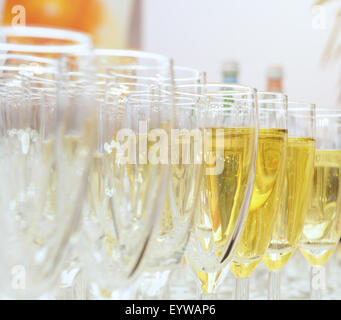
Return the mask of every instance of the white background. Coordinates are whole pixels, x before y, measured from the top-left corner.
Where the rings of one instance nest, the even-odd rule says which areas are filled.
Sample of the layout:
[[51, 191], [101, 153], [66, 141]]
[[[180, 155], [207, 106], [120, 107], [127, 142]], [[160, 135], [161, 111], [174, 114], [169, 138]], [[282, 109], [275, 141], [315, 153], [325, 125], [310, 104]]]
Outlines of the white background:
[[326, 66], [321, 66], [321, 56], [328, 38], [337, 8], [341, 6], [341, 0], [324, 8], [319, 16], [314, 15], [312, 11], [313, 0], [144, 0], [143, 19], [143, 44], [145, 50], [166, 54], [175, 59], [176, 64], [188, 66], [207, 71], [209, 81], [220, 81], [222, 64], [225, 59], [233, 59], [239, 61], [241, 70], [239, 79], [240, 83], [251, 85], [259, 89], [264, 89], [266, 85], [266, 70], [269, 65], [276, 64], [282, 64], [285, 73], [284, 91], [289, 95], [289, 99], [296, 99], [314, 102], [320, 107], [333, 107], [338, 105], [338, 96], [341, 92], [339, 81], [341, 69], [338, 60]]

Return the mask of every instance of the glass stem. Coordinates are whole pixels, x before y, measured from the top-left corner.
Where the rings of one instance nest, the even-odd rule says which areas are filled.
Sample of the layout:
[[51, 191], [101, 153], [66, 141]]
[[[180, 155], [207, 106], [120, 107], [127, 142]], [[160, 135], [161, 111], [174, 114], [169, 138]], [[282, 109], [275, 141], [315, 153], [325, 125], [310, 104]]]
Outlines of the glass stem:
[[237, 300], [249, 300], [249, 278], [236, 278], [235, 281], [235, 292], [234, 299]]
[[322, 296], [322, 291], [326, 288], [325, 273], [325, 267], [323, 266], [312, 265], [310, 268], [310, 299], [313, 300], [321, 300]]
[[72, 300], [89, 300], [90, 298], [88, 282], [88, 279], [84, 271], [85, 270], [80, 269], [79, 273], [74, 280], [74, 281], [72, 285]]
[[198, 287], [198, 291], [197, 296], [199, 300], [218, 300], [217, 295], [214, 287], [205, 288], [205, 290], [201, 285]]
[[140, 300], [160, 300], [168, 298], [168, 292], [169, 286], [168, 282], [171, 271], [167, 269], [162, 271], [152, 272], [145, 272], [142, 274], [136, 296]]
[[199, 298], [201, 300], [217, 300], [217, 294], [215, 293], [205, 293], [201, 292]]
[[198, 282], [200, 285], [197, 296], [198, 296], [198, 299], [203, 300], [217, 300], [216, 288], [219, 283], [221, 273], [220, 271], [218, 272], [206, 273], [204, 278], [202, 279]]
[[280, 300], [280, 271], [273, 270], [275, 271], [269, 271], [268, 278], [268, 297], [267, 295], [268, 300]]

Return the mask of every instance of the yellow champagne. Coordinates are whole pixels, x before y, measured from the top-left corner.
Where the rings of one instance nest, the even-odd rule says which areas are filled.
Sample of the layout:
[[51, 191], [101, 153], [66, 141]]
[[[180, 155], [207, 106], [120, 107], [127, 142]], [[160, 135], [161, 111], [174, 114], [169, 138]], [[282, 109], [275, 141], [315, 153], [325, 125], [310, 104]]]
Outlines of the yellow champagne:
[[316, 150], [315, 168], [313, 188], [311, 204], [307, 214], [300, 242], [300, 249], [302, 253], [311, 265], [322, 265], [326, 262], [333, 252], [340, 238], [341, 230], [341, 150]]
[[[217, 261], [221, 258], [225, 251], [239, 216], [241, 207], [243, 203], [249, 180], [253, 164], [255, 128], [212, 128], [212, 135], [205, 135], [204, 144], [212, 147], [205, 150], [205, 162], [199, 195], [199, 205], [186, 255], [187, 260], [197, 273], [199, 278], [202, 282], [202, 289], [204, 293], [211, 290], [220, 274], [219, 269], [217, 272]], [[213, 174], [212, 168], [217, 168], [216, 174]]]
[[249, 277], [261, 260], [270, 242], [274, 224], [279, 208], [279, 203], [283, 187], [283, 180], [285, 171], [287, 131], [279, 129], [259, 129], [257, 157], [255, 176], [253, 191], [248, 214], [242, 234], [232, 260], [231, 270], [236, 277], [243, 278]]
[[280, 270], [289, 259], [297, 246], [303, 229], [305, 217], [310, 203], [314, 170], [315, 144], [315, 140], [310, 138], [298, 137], [288, 137], [287, 162], [286, 177], [281, 200], [281, 207], [276, 219], [275, 225], [270, 243], [267, 251], [262, 260], [269, 270]]

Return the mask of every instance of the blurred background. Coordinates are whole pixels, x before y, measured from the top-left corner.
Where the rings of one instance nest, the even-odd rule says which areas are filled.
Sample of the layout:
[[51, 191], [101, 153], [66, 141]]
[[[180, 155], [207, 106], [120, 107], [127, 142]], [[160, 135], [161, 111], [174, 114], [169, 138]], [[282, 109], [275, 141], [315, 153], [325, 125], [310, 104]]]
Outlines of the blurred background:
[[21, 23], [15, 16], [20, 12], [13, 9], [17, 5], [24, 7], [26, 25], [36, 25], [62, 27], [92, 33], [96, 47], [140, 49], [164, 54], [174, 58], [176, 64], [188, 66], [207, 71], [209, 81], [219, 81], [236, 82], [253, 86], [259, 89], [266, 89], [286, 92], [291, 99], [298, 99], [316, 103], [320, 107], [330, 107], [341, 105], [341, 88], [340, 65], [341, 49], [338, 45], [338, 31], [341, 30], [340, 16], [341, 0], [275, 0], [160, 0], [0, 0], [0, 16], [2, 24]]

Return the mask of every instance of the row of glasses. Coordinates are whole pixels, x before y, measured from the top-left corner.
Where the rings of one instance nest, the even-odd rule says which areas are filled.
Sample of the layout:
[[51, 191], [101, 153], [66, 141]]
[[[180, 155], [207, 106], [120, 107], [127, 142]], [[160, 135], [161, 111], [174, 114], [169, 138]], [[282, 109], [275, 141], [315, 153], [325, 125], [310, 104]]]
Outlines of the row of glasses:
[[[256, 226], [260, 232], [256, 232], [253, 238], [251, 234], [251, 241], [252, 245], [250, 247], [239, 245], [243, 251], [246, 247], [252, 260], [255, 255], [257, 256], [257, 250], [252, 247], [253, 245], [262, 247], [263, 253], [258, 254], [254, 265], [258, 264], [269, 242], [269, 235], [271, 235], [272, 226], [274, 223], [277, 211], [283, 210], [283, 203], [287, 202], [286, 207], [290, 205], [292, 209], [283, 212], [290, 216], [289, 220], [293, 220], [293, 225], [285, 224], [289, 230], [293, 229], [298, 231], [291, 248], [296, 248], [299, 237], [301, 233], [305, 215], [307, 208], [307, 202], [309, 205], [310, 189], [310, 176], [309, 171], [311, 167], [314, 150], [314, 127], [315, 123], [314, 114], [314, 106], [309, 104], [289, 103], [290, 109], [289, 121], [291, 129], [289, 131], [293, 136], [289, 138], [288, 147], [288, 152], [289, 156], [287, 174], [286, 178], [280, 178], [281, 174], [284, 175], [284, 166], [286, 150], [285, 149], [285, 130], [286, 121], [285, 110], [285, 100], [283, 96], [278, 100], [269, 94], [264, 93], [260, 93], [258, 99], [260, 105], [264, 104], [265, 106], [279, 103], [281, 109], [284, 107], [284, 112], [276, 112], [276, 110], [264, 107], [265, 110], [264, 115], [260, 115], [258, 120], [266, 122], [269, 127], [264, 128], [261, 132], [264, 136], [260, 135], [257, 146], [261, 147], [262, 152], [259, 158], [264, 157], [263, 161], [259, 160], [256, 163], [256, 177], [258, 172], [259, 178], [266, 170], [259, 168], [268, 166], [277, 169], [272, 171], [273, 178], [277, 179], [277, 183], [274, 179], [269, 179], [270, 184], [266, 186], [273, 184], [277, 187], [273, 188], [277, 191], [282, 180], [286, 194], [297, 194], [293, 191], [300, 189], [305, 196], [303, 201], [298, 196], [294, 197], [289, 197], [285, 194], [283, 202], [279, 201], [278, 191], [273, 196], [272, 192], [264, 192], [264, 194], [271, 195], [276, 201], [267, 198], [257, 209], [258, 210], [262, 206], [267, 207], [269, 203], [273, 203], [275, 207], [271, 210], [264, 210], [272, 213], [272, 224], [270, 219], [263, 219], [268, 221], [264, 225], [255, 219], [249, 219], [251, 227]], [[266, 136], [266, 129], [273, 129], [281, 131], [282, 136], [280, 139], [282, 144], [279, 152], [275, 150], [270, 150], [265, 146], [269, 142]], [[294, 168], [298, 166], [296, 161], [290, 161], [290, 159], [299, 157], [300, 155], [304, 157], [307, 165], [304, 169], [306, 179], [301, 180], [296, 178], [302, 171]], [[267, 187], [257, 182], [254, 187], [254, 203], [258, 204], [263, 201], [258, 202], [256, 199], [261, 197], [257, 197], [257, 193], [263, 192], [260, 187]], [[237, 252], [234, 256], [234, 262], [232, 269], [237, 270], [236, 265], [240, 257]], [[213, 283], [218, 283], [221, 270], [215, 274]], [[231, 101], [231, 92], [229, 92], [230, 95], [224, 98], [225, 105]], [[267, 233], [268, 239], [262, 243], [262, 236]], [[274, 113], [282, 119], [277, 121], [278, 125], [274, 119]], [[239, 289], [240, 294], [247, 294], [247, 290]], [[206, 85], [201, 88], [205, 92], [210, 85]], [[213, 111], [210, 109], [209, 115], [204, 119], [207, 120]], [[263, 102], [264, 96], [271, 100]], [[249, 263], [249, 257], [242, 262]], [[263, 226], [268, 232], [261, 231]], [[236, 298], [238, 298], [238, 287], [237, 285]], [[248, 211], [252, 213], [252, 204]], [[244, 232], [249, 236], [251, 232]], [[264, 143], [259, 143], [262, 138]], [[247, 222], [243, 228], [247, 228]], [[195, 91], [200, 92], [197, 87]], [[207, 94], [202, 96], [207, 98]], [[268, 170], [266, 174], [271, 174]], [[201, 279], [206, 279], [201, 275]], [[288, 181], [294, 181], [290, 184]], [[198, 106], [201, 104], [196, 102]], [[263, 163], [262, 167], [259, 163]], [[206, 102], [207, 106], [210, 103]], [[269, 137], [272, 138], [279, 138], [277, 137]], [[277, 238], [274, 233], [274, 238]], [[266, 155], [265, 149], [268, 153]], [[180, 95], [184, 93], [182, 91]], [[201, 99], [206, 100], [203, 97]], [[205, 125], [200, 126], [205, 127]]]
[[[83, 201], [82, 195], [87, 187], [86, 199], [79, 233], [84, 241], [78, 241], [81, 245], [88, 243], [88, 247], [80, 250], [82, 256], [92, 255], [85, 265], [89, 273], [95, 273], [96, 282], [102, 274], [91, 262], [107, 267], [111, 272], [114, 286], [119, 287], [132, 280], [145, 261], [142, 257], [150, 250], [149, 258], [160, 249], [150, 239], [162, 242], [163, 231], [174, 223], [173, 232], [168, 231], [166, 243], [181, 242], [171, 250], [176, 257], [165, 264], [177, 263], [181, 258], [193, 213], [198, 187], [190, 188], [186, 196], [185, 190], [193, 179], [197, 181], [201, 167], [174, 163], [169, 171], [168, 154], [164, 162], [151, 163], [148, 153], [147, 164], [139, 157], [153, 149], [149, 145], [150, 131], [161, 129], [169, 134], [170, 129], [192, 130], [197, 109], [179, 103], [179, 113], [174, 107], [174, 96], [172, 92], [161, 99], [160, 93], [164, 84], [174, 84], [174, 71], [168, 60], [157, 56], [122, 54], [123, 61], [105, 69], [105, 87], [98, 91], [94, 85], [98, 80], [90, 77], [99, 65], [93, 62], [103, 53], [108, 58], [107, 52], [100, 52], [90, 55], [90, 41], [85, 35], [61, 30], [49, 30], [38, 28], [3, 28], [4, 42], [1, 46], [1, 51], [25, 54], [29, 53], [57, 60], [54, 78], [47, 82], [37, 81], [33, 74], [34, 91], [42, 105], [34, 105], [33, 109], [23, 112], [30, 118], [34, 109], [39, 115], [36, 122], [42, 122], [40, 135], [45, 139], [46, 132], [53, 132], [51, 140], [45, 143], [53, 150], [42, 177], [49, 182], [36, 183], [41, 194], [39, 200], [37, 186], [30, 184], [30, 175], [35, 175], [32, 164], [21, 164], [16, 172], [23, 180], [24, 191], [20, 192], [20, 206], [11, 199], [4, 201], [4, 212], [9, 205], [16, 212], [33, 218], [22, 223], [26, 229], [16, 233], [21, 235], [26, 232], [34, 238], [13, 241], [17, 246], [33, 242], [36, 250], [33, 258], [43, 262], [45, 257], [51, 264], [44, 263], [47, 267], [57, 270], [69, 239], [77, 224]], [[139, 156], [137, 163], [126, 162], [124, 155], [127, 146], [136, 145], [136, 133], [139, 141], [143, 139], [139, 132], [141, 121], [146, 123], [147, 133], [143, 133], [147, 139], [147, 147]], [[154, 98], [146, 100], [126, 96], [135, 91], [129, 88], [131, 82], [146, 85]], [[28, 137], [19, 130], [33, 129], [21, 118], [21, 113], [14, 112], [20, 121], [14, 121], [15, 125], [22, 124], [24, 129], [17, 127], [4, 133], [20, 131], [20, 142], [25, 143], [24, 152], [33, 151], [27, 144]], [[105, 261], [101, 255], [103, 248], [120, 263], [113, 265]], [[53, 103], [47, 104], [42, 87], [45, 83], [54, 86], [55, 91], [49, 91], [48, 96]], [[157, 60], [156, 71], [150, 70], [144, 61], [136, 61], [137, 58]], [[5, 90], [4, 119], [12, 117], [7, 115], [9, 92]], [[127, 131], [134, 136], [128, 143], [122, 143], [120, 133], [124, 138]], [[12, 180], [6, 175], [15, 171], [11, 166], [11, 170], [4, 170], [4, 182]], [[184, 231], [180, 232], [182, 224], [177, 221], [180, 216], [185, 216]], [[162, 210], [164, 190], [168, 190], [166, 205]], [[97, 141], [96, 153], [91, 153], [92, 141]], [[178, 146], [184, 147], [186, 138], [181, 136]], [[2, 262], [14, 265], [10, 258], [5, 256]], [[26, 106], [31, 106], [22, 93], [20, 97]], [[24, 258], [33, 256], [28, 250], [23, 250]], [[89, 227], [88, 238], [84, 237], [84, 226]], [[22, 256], [14, 249], [13, 256], [22, 260]], [[186, 173], [179, 181], [177, 176], [183, 169]], [[90, 228], [94, 225], [100, 224], [100, 232]], [[21, 76], [24, 68], [20, 64], [17, 71]], [[169, 253], [164, 255], [160, 254], [159, 261], [163, 258], [169, 258]], [[61, 219], [60, 211], [68, 215], [66, 219]], [[108, 276], [100, 286], [108, 286]], [[53, 245], [47, 248], [47, 237]], [[36, 267], [38, 262], [34, 261], [28, 265]], [[49, 104], [53, 106], [52, 112], [47, 111]], [[91, 159], [90, 176], [87, 169]], [[53, 228], [46, 226], [52, 221]], [[144, 76], [151, 71], [153, 76]], [[7, 164], [16, 164], [10, 159]], [[87, 176], [90, 183], [84, 183]], [[183, 119], [186, 114], [190, 121]], [[94, 133], [95, 124], [99, 127]], [[10, 215], [3, 214], [6, 220]], [[35, 168], [41, 167], [35, 162]], [[21, 181], [15, 177], [12, 181]], [[184, 83], [189, 80], [184, 76]], [[122, 83], [122, 78], [129, 83]]]
[[[315, 151], [315, 105], [289, 102], [289, 111], [287, 111], [286, 95], [260, 92], [258, 94], [259, 120], [258, 147], [255, 174], [255, 179], [249, 211], [236, 249], [233, 253], [231, 269], [236, 277], [235, 299], [248, 299], [249, 293], [248, 277], [262, 260], [268, 261], [269, 252], [274, 253], [273, 248], [281, 250], [290, 241], [290, 252], [296, 248], [301, 235], [310, 200]], [[218, 265], [212, 268], [212, 272], [200, 272], [196, 271], [202, 284], [202, 291], [210, 293], [203, 298], [214, 298], [216, 287], [229, 269], [229, 264], [223, 265]], [[198, 264], [203, 270], [210, 264], [206, 256]], [[274, 276], [270, 273], [269, 286], [269, 299], [273, 290]], [[290, 209], [283, 211], [283, 204], [290, 205]], [[286, 230], [280, 234], [276, 233], [278, 227]], [[187, 256], [191, 255], [193, 249], [189, 245]], [[277, 253], [281, 260], [282, 251]], [[287, 130], [287, 121], [290, 130]], [[288, 232], [293, 236], [287, 236]], [[298, 159], [299, 155], [303, 159]], [[301, 178], [296, 178], [301, 174]]]
[[[1, 153], [2, 191], [1, 195], [3, 254], [0, 260], [0, 268], [3, 272], [0, 283], [4, 296], [35, 297], [52, 287], [60, 270], [69, 242], [77, 244], [77, 254], [87, 281], [97, 290], [96, 298], [110, 297], [113, 290], [131, 286], [140, 278], [139, 292], [142, 298], [160, 296], [160, 292], [173, 268], [181, 262], [185, 250], [186, 262], [199, 281], [201, 298], [211, 299], [230, 268], [237, 279], [235, 299], [248, 299], [248, 278], [262, 259], [271, 271], [269, 278], [269, 298], [279, 298], [279, 270], [298, 246], [313, 265], [322, 265], [333, 251], [339, 237], [338, 182], [337, 165], [327, 162], [337, 160], [337, 140], [330, 142], [326, 135], [338, 134], [338, 113], [321, 116], [321, 151], [316, 152], [314, 185], [315, 131], [314, 105], [290, 102], [287, 107], [286, 95], [256, 91], [246, 86], [206, 83], [204, 74], [196, 70], [174, 66], [171, 60], [161, 55], [125, 50], [92, 50], [91, 41], [86, 35], [63, 30], [35, 28], [1, 28], [0, 53]], [[19, 290], [21, 277], [13, 279], [13, 275], [24, 275], [25, 290]], [[314, 276], [318, 268], [314, 266], [311, 278], [313, 288]], [[310, 210], [311, 190], [314, 184], [313, 201]], [[312, 289], [312, 297], [319, 296]]]
[[[283, 193], [280, 198], [276, 224], [273, 230], [269, 247], [263, 258], [263, 262], [269, 270], [268, 299], [280, 299], [280, 271], [298, 247], [311, 266], [310, 281], [310, 299], [321, 299], [323, 290], [326, 286], [326, 274], [323, 266], [334, 251], [340, 238], [339, 174], [338, 157], [339, 148], [338, 143], [339, 137], [340, 109], [317, 109], [315, 117], [315, 106], [307, 103], [289, 102], [288, 113], [288, 122], [289, 134], [287, 152], [286, 174], [284, 180]], [[235, 293], [235, 299], [248, 299], [248, 282], [244, 279], [242, 283], [238, 285], [238, 278]], [[244, 265], [239, 271], [249, 272]], [[252, 245], [242, 247], [246, 250], [251, 249]], [[254, 238], [254, 246], [261, 236]], [[236, 266], [232, 265], [232, 272], [236, 273]], [[239, 246], [244, 243], [242, 237]], [[252, 219], [253, 223], [256, 223], [256, 219]], [[249, 229], [248, 236], [252, 234]]]
[[[338, 162], [340, 126], [340, 110], [336, 108], [332, 109], [315, 109], [314, 105], [307, 103], [289, 102], [288, 111], [288, 122], [289, 134], [287, 152], [286, 174], [277, 219], [270, 244], [266, 253], [263, 257], [263, 262], [269, 270], [268, 300], [280, 299], [280, 271], [298, 247], [311, 266], [310, 279], [310, 299], [322, 299], [322, 293], [326, 286], [326, 273], [324, 265], [335, 250], [340, 239], [339, 166]], [[248, 299], [248, 290], [245, 286], [241, 293], [235, 295], [237, 299]]]
[[[83, 214], [84, 224], [80, 230], [80, 234], [87, 235], [88, 239], [82, 238], [79, 244], [84, 247], [79, 254], [90, 256], [85, 261], [84, 266], [89, 273], [95, 273], [94, 279], [99, 286], [100, 297], [111, 296], [111, 289], [124, 286], [125, 280], [137, 279], [132, 274], [139, 275], [134, 264], [132, 272], [128, 264], [137, 261], [145, 272], [157, 272], [162, 268], [167, 268], [180, 262], [185, 247], [196, 202], [196, 195], [202, 186], [201, 171], [202, 152], [200, 148], [202, 141], [201, 129], [220, 120], [221, 112], [227, 111], [222, 109], [206, 124], [212, 111], [207, 102], [208, 97], [178, 92], [173, 96], [168, 87], [163, 96], [156, 95], [160, 88], [153, 83], [152, 92], [144, 93], [125, 90], [123, 100], [121, 90], [104, 90], [105, 94], [113, 93], [112, 105], [105, 104], [104, 112], [114, 113], [112, 117], [106, 113], [102, 118], [106, 121], [118, 121], [121, 129], [133, 129], [137, 133], [129, 145], [141, 147], [138, 142], [143, 138], [139, 132], [141, 120], [146, 123], [145, 139], [149, 139], [156, 127], [159, 131], [169, 126], [177, 132], [171, 131], [171, 151], [165, 158], [165, 163], [171, 162], [169, 173], [165, 204], [156, 223], [154, 231], [143, 233], [149, 235], [137, 260], [131, 258], [139, 254], [137, 245], [141, 245], [141, 239], [133, 243], [131, 252], [127, 251], [126, 257], [122, 253], [128, 246], [136, 226], [149, 211], [141, 212], [135, 208], [131, 209], [132, 220], [130, 223], [127, 208], [136, 201], [141, 202], [141, 195], [131, 192], [138, 184], [133, 171], [137, 171], [138, 182], [153, 178], [154, 185], [157, 175], [153, 174], [148, 179], [148, 168], [156, 169], [149, 156], [142, 167], [118, 161], [118, 155], [122, 154], [116, 138], [114, 143], [100, 139], [104, 145], [104, 150], [111, 155], [99, 176], [95, 165], [95, 190], [101, 185], [102, 194], [100, 203], [115, 201], [120, 205], [111, 205], [109, 214], [101, 207], [97, 210], [91, 209]], [[256, 127], [254, 123], [256, 106], [253, 102], [252, 89], [247, 87], [236, 87], [229, 90], [228, 97], [223, 92], [224, 99], [216, 98], [216, 103], [231, 104], [231, 98], [235, 95], [235, 109], [228, 111], [226, 122], [232, 123], [234, 116], [238, 115], [240, 124], [245, 126], [251, 122], [254, 127], [238, 130], [236, 140], [232, 132], [229, 136], [236, 141], [227, 147], [233, 152], [238, 146], [240, 134], [255, 142]], [[243, 150], [248, 156], [242, 168], [246, 176], [242, 178], [245, 189], [251, 189], [249, 169], [255, 164], [253, 160], [255, 149], [247, 150], [248, 141], [244, 141]], [[107, 168], [115, 173], [124, 172], [116, 178], [117, 186], [110, 189], [114, 184], [103, 186], [104, 181], [110, 181], [110, 175]], [[142, 200], [147, 199], [150, 186], [136, 188], [143, 193]], [[128, 85], [116, 81], [119, 75], [115, 73], [114, 87], [118, 88], [124, 86], [126, 90]], [[83, 229], [85, 224], [95, 224], [98, 231], [90, 229], [85, 233]], [[183, 85], [183, 87], [202, 90], [208, 87], [201, 85]], [[125, 200], [121, 193], [127, 183], [127, 199], [123, 206], [119, 203]], [[112, 129], [117, 127], [110, 122], [108, 139], [113, 136]], [[156, 147], [147, 143], [145, 149], [147, 153]], [[214, 97], [214, 88], [221, 88], [217, 85], [208, 85], [212, 90], [212, 97]], [[152, 193], [160, 198], [160, 187]], [[142, 80], [137, 76], [129, 74], [129, 79]], [[237, 156], [238, 165], [244, 161], [243, 157]], [[110, 195], [104, 196], [103, 190], [111, 190]], [[141, 235], [141, 225], [136, 229], [137, 235]], [[242, 222], [240, 217], [237, 221], [240, 230]], [[244, 202], [242, 189], [239, 201]], [[130, 227], [126, 235], [123, 231], [126, 226]], [[116, 281], [111, 281], [112, 273], [116, 277]], [[232, 232], [231, 239], [235, 240], [236, 234]], [[120, 73], [126, 67], [120, 65]], [[119, 108], [119, 100], [123, 104], [123, 108]], [[95, 212], [95, 219], [93, 219], [91, 212]], [[90, 173], [90, 186], [93, 178]], [[163, 142], [169, 142], [168, 136]], [[93, 199], [93, 187], [90, 191]], [[227, 250], [232, 250], [227, 243]], [[120, 79], [125, 77], [119, 73]], [[113, 199], [105, 200], [106, 196]], [[127, 281], [128, 286], [133, 281]], [[144, 155], [139, 151], [138, 156]], [[88, 203], [95, 203], [92, 199]], [[166, 151], [170, 151], [168, 145]]]
[[[249, 300], [249, 277], [262, 260], [269, 270], [268, 299], [279, 299], [279, 270], [283, 267], [297, 247], [301, 236], [308, 207], [310, 202], [315, 151], [315, 106], [311, 104], [292, 102], [287, 103], [287, 98], [284, 94], [264, 93], [259, 93], [258, 97], [260, 125], [258, 143], [258, 156], [256, 164], [256, 175], [252, 197], [247, 220], [230, 269], [236, 278], [234, 300]], [[275, 133], [270, 131], [273, 136], [267, 136], [265, 128], [275, 128]], [[282, 134], [276, 139], [278, 131]], [[276, 184], [278, 188], [276, 193]]]
[[[164, 104], [160, 108], [160, 102], [153, 103], [148, 107], [132, 107], [131, 103], [127, 103], [127, 87], [135, 86], [130, 70], [125, 74], [111, 74], [112, 70], [106, 69], [104, 86], [97, 90], [97, 78], [92, 78], [88, 83], [87, 76], [78, 65], [77, 56], [68, 57], [73, 50], [88, 59], [80, 61], [82, 67], [93, 66], [86, 71], [96, 72], [100, 64], [91, 60], [96, 60], [104, 52], [96, 52], [94, 57], [73, 44], [74, 37], [78, 37], [78, 33], [70, 33], [70, 39], [64, 39], [65, 32], [39, 29], [4, 28], [6, 45], [0, 48], [23, 52], [46, 51], [46, 55], [58, 59], [56, 71], [57, 78], [54, 84], [57, 90], [51, 93], [51, 98], [55, 103], [55, 119], [56, 128], [49, 122], [44, 122], [44, 130], [63, 130], [63, 141], [52, 141], [52, 149], [57, 151], [50, 156], [57, 162], [42, 176], [52, 180], [49, 187], [41, 187], [43, 195], [46, 191], [46, 204], [49, 208], [50, 216], [60, 210], [69, 215], [65, 222], [58, 221], [57, 226], [67, 228], [68, 234], [64, 236], [59, 230], [55, 230], [53, 239], [60, 237], [65, 248], [72, 231], [76, 228], [83, 201], [81, 192], [88, 188], [86, 204], [90, 207], [90, 214], [85, 208], [82, 217], [82, 224], [93, 225], [100, 224], [104, 229], [91, 235], [96, 238], [86, 242], [90, 248], [94, 245], [94, 250], [79, 250], [83, 253], [90, 252], [94, 257], [87, 266], [89, 270], [98, 272], [91, 262], [102, 264], [115, 275], [112, 280], [117, 288], [133, 278], [142, 263], [142, 257], [147, 248], [153, 227], [161, 209], [168, 173], [168, 164], [163, 162], [154, 164], [125, 162], [124, 153], [125, 143], [121, 143], [119, 135], [129, 130], [133, 133], [140, 128], [135, 125], [144, 122], [148, 130], [162, 129], [167, 132], [172, 124], [172, 110], [166, 110], [171, 104]], [[144, 73], [145, 61], [136, 63], [136, 58], [157, 62], [158, 75], [170, 82], [172, 76], [169, 59], [157, 55], [129, 52], [115, 52], [115, 58], [121, 55], [124, 60], [130, 59], [132, 63], [143, 67], [137, 71]], [[103, 242], [108, 252], [116, 254], [115, 261], [122, 261], [121, 266], [117, 264], [112, 268], [101, 256], [101, 244]], [[160, 79], [138, 75], [138, 80], [142, 79], [141, 84], [147, 86], [152, 79], [155, 83], [149, 87], [156, 92], [160, 92]], [[80, 148], [84, 141], [92, 146], [93, 142], [98, 142], [94, 155]], [[80, 157], [88, 166], [91, 158], [90, 176], [83, 162], [75, 162]], [[83, 118], [89, 103], [92, 107], [92, 113]], [[76, 133], [83, 128], [86, 135], [80, 139]], [[44, 248], [41, 260], [46, 256], [46, 252], [53, 252], [52, 248]], [[128, 79], [128, 83], [117, 82], [117, 76]], [[74, 212], [69, 211], [72, 201], [77, 201]], [[89, 121], [98, 125], [98, 130], [93, 130], [89, 125]], [[51, 43], [47, 45], [46, 33], [51, 35]], [[44, 120], [42, 116], [46, 112], [43, 105], [39, 120]], [[41, 199], [37, 204], [45, 207], [45, 199]], [[57, 192], [64, 182], [64, 193]], [[52, 264], [56, 268], [56, 260], [49, 257]], [[127, 65], [126, 60], [113, 66]], [[16, 46], [10, 41], [26, 43]], [[46, 227], [41, 225], [39, 231], [47, 231]], [[26, 176], [26, 172], [17, 171], [19, 175]], [[107, 197], [114, 199], [109, 201], [103, 196], [102, 190]], [[18, 73], [25, 71], [21, 64]], [[3, 98], [8, 99], [6, 89]], [[82, 102], [83, 110], [77, 110]], [[73, 187], [76, 182], [79, 192]], [[150, 146], [147, 138], [147, 152]], [[32, 115], [29, 109], [25, 114]], [[90, 182], [84, 183], [87, 176]], [[43, 239], [38, 238], [40, 243], [44, 243]], [[58, 259], [63, 255], [59, 251]], [[11, 262], [5, 257], [4, 262]], [[102, 182], [103, 171], [106, 172]], [[93, 227], [88, 234], [95, 231]], [[142, 133], [147, 137], [150, 133]], [[34, 44], [27, 45], [31, 40]], [[23, 210], [28, 210], [26, 204]], [[113, 88], [111, 81], [116, 84]], [[114, 213], [108, 211], [115, 209]]]
[[[192, 102], [173, 102], [171, 91], [165, 94], [164, 87], [171, 87], [171, 78], [174, 77], [174, 83], [198, 82], [201, 75], [197, 70], [176, 66], [172, 69], [173, 75], [169, 72], [170, 62], [166, 57], [143, 52], [99, 49], [94, 52], [97, 65], [97, 97], [100, 104], [98, 150], [94, 157], [93, 166], [90, 170], [88, 200], [85, 204], [82, 225], [80, 231], [79, 252], [96, 297], [111, 297], [113, 289], [121, 288], [132, 283], [141, 270], [161, 269], [177, 263], [181, 259], [193, 213], [193, 207], [196, 197], [196, 190], [193, 195], [191, 186], [200, 173], [199, 167], [171, 161], [173, 157], [171, 153], [161, 160], [162, 168], [169, 163], [168, 173], [157, 168], [157, 163], [150, 163], [149, 151], [155, 148], [152, 144], [156, 131], [165, 130], [166, 140], [160, 142], [167, 143], [166, 150], [168, 154], [169, 127], [175, 128], [179, 131], [184, 130], [186, 124], [192, 127], [196, 124], [191, 118], [183, 119], [181, 117], [194, 115]], [[125, 143], [119, 144], [127, 131], [135, 133], [127, 141], [133, 152], [133, 162], [121, 162]], [[173, 103], [180, 107], [181, 112], [172, 112]], [[163, 199], [166, 195], [166, 201], [163, 209]]]

